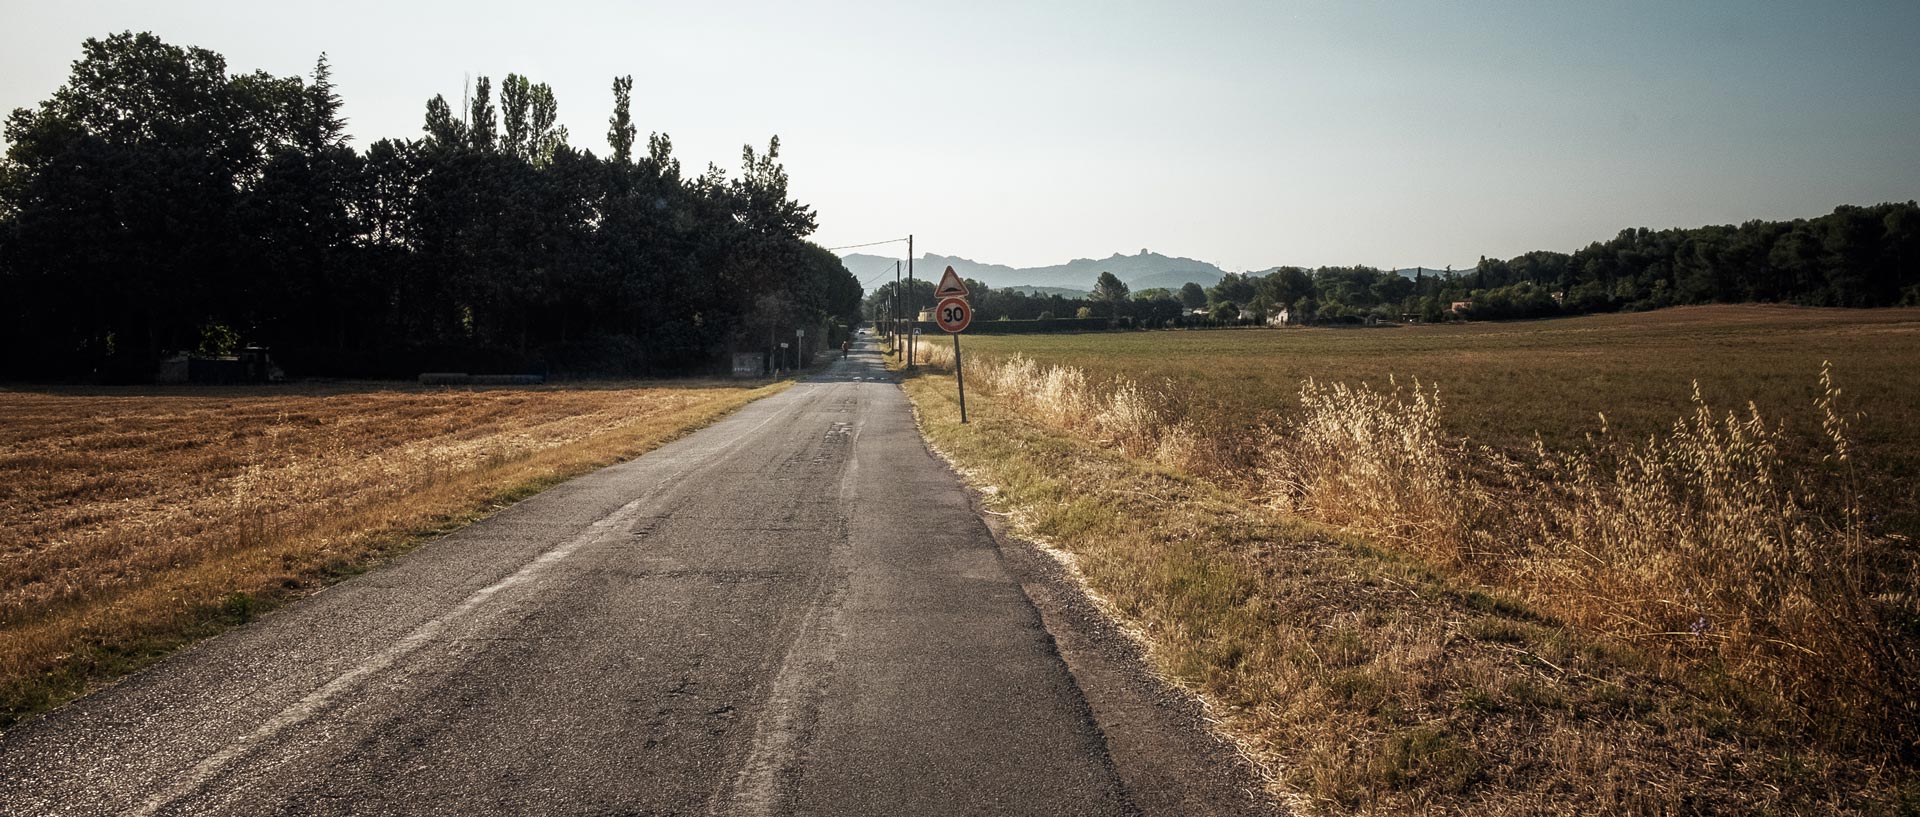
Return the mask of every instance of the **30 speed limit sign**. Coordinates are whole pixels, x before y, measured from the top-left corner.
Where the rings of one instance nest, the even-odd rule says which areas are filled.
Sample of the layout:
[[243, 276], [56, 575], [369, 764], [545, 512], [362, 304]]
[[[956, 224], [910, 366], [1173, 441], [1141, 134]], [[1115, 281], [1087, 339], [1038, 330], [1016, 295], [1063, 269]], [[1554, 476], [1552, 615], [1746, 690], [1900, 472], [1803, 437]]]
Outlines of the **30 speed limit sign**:
[[948, 333], [958, 333], [964, 331], [970, 324], [972, 312], [968, 302], [958, 297], [949, 297], [940, 301], [934, 310], [937, 326]]

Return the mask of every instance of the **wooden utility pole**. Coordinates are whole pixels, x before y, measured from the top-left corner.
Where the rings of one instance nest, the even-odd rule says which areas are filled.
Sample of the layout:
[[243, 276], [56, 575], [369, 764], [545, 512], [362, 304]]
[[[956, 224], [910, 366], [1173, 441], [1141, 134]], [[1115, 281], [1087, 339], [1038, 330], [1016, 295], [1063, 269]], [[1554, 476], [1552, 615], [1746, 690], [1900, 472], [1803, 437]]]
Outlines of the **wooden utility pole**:
[[889, 325], [890, 347], [890, 354], [898, 359], [900, 352], [900, 339], [899, 335], [901, 308], [901, 263], [896, 259], [896, 275], [895, 286], [891, 294], [892, 318]]
[[[904, 299], [906, 303], [906, 310], [909, 314], [909, 322], [907, 328], [907, 368], [911, 369], [916, 367], [915, 347], [917, 322], [917, 310], [913, 299], [909, 297]], [[907, 260], [907, 287], [911, 292], [913, 284], [913, 237], [910, 233], [908, 237], [909, 252]]]

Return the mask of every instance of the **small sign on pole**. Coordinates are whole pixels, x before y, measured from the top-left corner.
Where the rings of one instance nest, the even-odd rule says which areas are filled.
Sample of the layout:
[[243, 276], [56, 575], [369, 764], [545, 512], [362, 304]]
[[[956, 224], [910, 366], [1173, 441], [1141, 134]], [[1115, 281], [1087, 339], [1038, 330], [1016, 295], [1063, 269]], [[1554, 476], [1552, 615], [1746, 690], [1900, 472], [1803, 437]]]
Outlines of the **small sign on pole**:
[[[972, 312], [970, 305], [962, 296], [950, 296], [940, 301], [935, 309], [935, 319], [938, 326], [953, 337], [956, 379], [959, 398], [960, 420], [964, 425], [967, 421], [964, 387], [964, 378], [959, 338], [961, 333], [971, 324]], [[947, 277], [958, 283], [949, 266]], [[961, 292], [966, 292], [962, 285]]]

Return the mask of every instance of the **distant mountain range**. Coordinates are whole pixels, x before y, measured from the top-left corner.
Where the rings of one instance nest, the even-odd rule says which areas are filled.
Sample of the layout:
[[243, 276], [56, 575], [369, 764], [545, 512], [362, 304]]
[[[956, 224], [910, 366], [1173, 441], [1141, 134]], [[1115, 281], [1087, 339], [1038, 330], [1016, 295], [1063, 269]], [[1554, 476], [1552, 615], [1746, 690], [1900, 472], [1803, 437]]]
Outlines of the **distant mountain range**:
[[[1060, 265], [1024, 268], [978, 262], [965, 258], [928, 254], [915, 260], [915, 277], [936, 280], [950, 264], [961, 277], [975, 280], [997, 289], [1018, 288], [1022, 289], [1059, 290], [1061, 294], [1089, 292], [1101, 272], [1111, 272], [1135, 291], [1154, 288], [1176, 290], [1191, 281], [1207, 287], [1216, 284], [1227, 271], [1213, 264], [1190, 258], [1166, 256], [1143, 249], [1136, 255], [1115, 254], [1105, 259], [1076, 259]], [[896, 259], [853, 252], [842, 257], [843, 264], [870, 291], [891, 277]], [[1439, 274], [1437, 268], [1406, 268], [1395, 271], [1410, 278], [1422, 271], [1428, 275]], [[1278, 266], [1249, 273], [1263, 276]]]

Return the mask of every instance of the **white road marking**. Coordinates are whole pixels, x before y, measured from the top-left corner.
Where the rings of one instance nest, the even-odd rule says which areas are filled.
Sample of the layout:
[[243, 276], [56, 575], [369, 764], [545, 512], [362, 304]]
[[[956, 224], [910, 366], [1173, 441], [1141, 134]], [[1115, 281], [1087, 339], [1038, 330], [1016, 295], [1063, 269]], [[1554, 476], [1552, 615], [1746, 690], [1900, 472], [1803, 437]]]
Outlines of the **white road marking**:
[[677, 486], [707, 468], [719, 463], [768, 425], [793, 411], [800, 401], [795, 401], [702, 458], [680, 474], [658, 480], [646, 493], [590, 524], [582, 534], [542, 553], [510, 575], [474, 592], [451, 610], [424, 623], [381, 652], [371, 656], [284, 709], [250, 733], [180, 773], [176, 783], [153, 796], [130, 815], [149, 817], [203, 788], [227, 766], [268, 739], [315, 716], [324, 707], [368, 677], [389, 668], [430, 643], [451, 624], [465, 616], [502, 591], [534, 580], [551, 567], [586, 545], [595, 543], [632, 522], [644, 504], [656, 497], [662, 489]]

